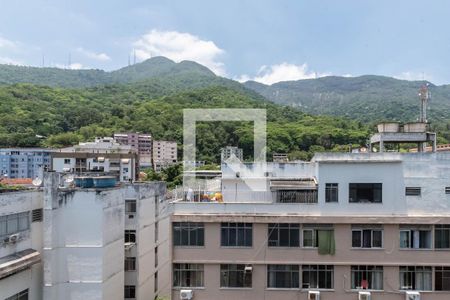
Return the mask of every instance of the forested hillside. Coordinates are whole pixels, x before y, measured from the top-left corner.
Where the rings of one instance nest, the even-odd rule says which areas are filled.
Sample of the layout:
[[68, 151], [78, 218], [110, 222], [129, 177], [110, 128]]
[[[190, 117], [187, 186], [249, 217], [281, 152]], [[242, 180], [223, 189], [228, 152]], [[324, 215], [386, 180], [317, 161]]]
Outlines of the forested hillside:
[[[273, 102], [300, 108], [307, 113], [343, 116], [367, 122], [372, 122], [388, 120], [393, 120], [405, 122], [417, 120], [419, 113], [419, 105], [418, 90], [425, 82], [400, 80], [388, 77], [370, 75], [350, 78], [332, 76], [314, 79], [280, 82], [269, 86], [251, 81], [244, 84], [247, 88], [252, 89]], [[450, 118], [450, 85], [438, 86], [429, 83], [432, 97], [429, 107], [429, 121], [436, 123]]]
[[[151, 132], [156, 139], [174, 139], [182, 143], [182, 108], [211, 108], [215, 107], [236, 108], [268, 108], [268, 154], [275, 151], [291, 153], [293, 157], [307, 159], [313, 150], [338, 149], [342, 146], [347, 148], [349, 144], [364, 144], [368, 133], [368, 128], [359, 122], [333, 117], [306, 115], [299, 110], [281, 106], [256, 98], [252, 98], [252, 94], [234, 90], [227, 87], [213, 87], [155, 97], [152, 89], [127, 85], [106, 86], [80, 90], [43, 87], [27, 84], [18, 84], [0, 87], [0, 146], [34, 146], [43, 145], [58, 147], [74, 144], [82, 140], [89, 140], [96, 136], [107, 136], [116, 131], [128, 131]], [[235, 122], [215, 122], [211, 123], [200, 123], [197, 130], [198, 139], [199, 159], [217, 162], [221, 147], [234, 142], [245, 150], [247, 157], [252, 153], [253, 135], [252, 124]]]

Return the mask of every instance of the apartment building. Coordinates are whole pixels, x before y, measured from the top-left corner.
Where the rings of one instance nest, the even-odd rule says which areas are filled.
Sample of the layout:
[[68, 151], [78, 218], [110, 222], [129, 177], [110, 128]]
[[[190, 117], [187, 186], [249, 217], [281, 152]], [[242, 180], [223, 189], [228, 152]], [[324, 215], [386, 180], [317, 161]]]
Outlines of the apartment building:
[[51, 167], [51, 154], [53, 150], [40, 148], [4, 148], [0, 150], [0, 176], [10, 178], [35, 178], [41, 176], [45, 168], [50, 169]]
[[417, 153], [413, 154], [389, 153], [319, 153], [309, 163], [289, 163], [262, 165], [222, 165], [221, 197], [216, 196], [197, 202], [186, 201], [186, 196], [172, 203], [172, 299], [272, 299], [389, 300], [412, 299], [439, 300], [450, 299], [450, 155], [446, 153]]
[[158, 172], [165, 168], [169, 166], [177, 163], [177, 143], [173, 141], [166, 141], [158, 140], [160, 141], [155, 140], [153, 143], [153, 167], [156, 172]]
[[232, 157], [235, 157], [241, 161], [243, 161], [243, 149], [241, 148], [236, 147], [232, 146], [227, 146], [223, 148], [221, 148], [221, 162], [224, 163], [224, 162]]
[[0, 192], [0, 299], [13, 300], [17, 299], [24, 300], [38, 300], [42, 299], [42, 279], [43, 275], [42, 260], [41, 254], [42, 250], [43, 193], [36, 190], [30, 190], [28, 191]]
[[113, 138], [108, 137], [104, 138], [96, 138], [94, 142], [79, 143], [79, 145], [60, 149], [52, 153], [52, 170], [59, 172], [74, 173], [79, 175], [89, 173], [108, 174], [116, 176], [118, 180], [124, 182], [137, 179], [139, 171], [139, 156], [136, 150], [131, 145], [122, 145], [114, 141]]
[[133, 147], [137, 151], [139, 155], [139, 162], [141, 167], [151, 167], [152, 151], [152, 137], [150, 134], [132, 133], [114, 133], [114, 140], [118, 143], [122, 145], [129, 145]]

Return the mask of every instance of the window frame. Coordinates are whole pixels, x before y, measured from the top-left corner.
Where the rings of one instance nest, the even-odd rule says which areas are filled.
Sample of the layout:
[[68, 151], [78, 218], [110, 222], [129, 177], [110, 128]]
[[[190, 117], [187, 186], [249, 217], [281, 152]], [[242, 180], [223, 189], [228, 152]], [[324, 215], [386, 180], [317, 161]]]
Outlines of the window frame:
[[172, 225], [173, 241], [173, 245], [177, 247], [204, 247], [205, 243], [205, 231], [203, 222], [173, 222]]
[[[349, 203], [376, 204], [381, 204], [383, 201], [382, 197], [383, 191], [383, 183], [349, 183]], [[367, 199], [361, 199], [359, 198], [362, 196], [358, 196], [358, 188], [359, 190], [366, 189], [372, 189], [372, 200], [362, 201]], [[377, 189], [379, 192], [379, 199], [380, 200], [376, 199], [376, 193]], [[357, 199], [353, 200], [352, 194], [355, 193], [356, 198]], [[367, 186], [364, 189], [363, 186]], [[353, 192], [351, 192], [355, 190], [357, 191]]]
[[[227, 288], [234, 289], [232, 288], [245, 289], [252, 289], [252, 280], [253, 266], [251, 271], [246, 271], [246, 267], [250, 265], [240, 264], [220, 264], [220, 288]], [[234, 275], [234, 280], [232, 280], [232, 275]]]
[[[407, 250], [426, 249], [432, 249], [433, 247], [433, 232], [432, 228], [426, 228], [428, 229], [422, 228], [403, 228], [401, 227], [399, 231], [399, 248], [403, 250]], [[429, 247], [421, 247], [422, 241], [422, 237], [421, 233], [426, 231], [429, 235], [428, 239], [429, 237], [428, 243]], [[415, 236], [414, 232], [419, 232], [418, 236], [419, 240], [419, 247], [414, 247], [414, 236]], [[402, 233], [407, 233], [407, 247], [404, 247], [402, 236]]]
[[[221, 234], [220, 243], [221, 247], [248, 248], [253, 248], [253, 223], [228, 222], [222, 222], [221, 225]], [[234, 242], [230, 242], [234, 240]]]
[[125, 202], [125, 213], [128, 214], [136, 214], [137, 212], [137, 201], [134, 199], [126, 199]]
[[415, 187], [411, 187], [407, 186], [409, 187], [405, 187], [405, 196], [413, 196], [420, 197], [421, 195], [421, 187], [413, 186]]
[[[173, 266], [173, 288], [204, 288], [204, 264], [179, 263], [175, 263]], [[191, 284], [182, 284], [183, 282], [186, 283], [189, 276], [189, 282], [196, 281]], [[194, 279], [190, 277], [195, 277]], [[199, 278], [196, 277], [199, 276]]]
[[[127, 243], [137, 243], [137, 239], [136, 230], [125, 230], [124, 233], [124, 242]], [[134, 237], [134, 238], [131, 237], [135, 236]]]
[[[399, 266], [399, 290], [406, 290], [429, 291], [433, 291], [433, 284], [432, 280], [433, 272], [433, 268], [426, 266]], [[429, 283], [429, 289], [419, 288], [417, 282], [418, 278], [418, 274], [422, 274], [421, 278], [422, 278], [422, 284], [421, 282], [422, 288], [426, 286], [425, 282], [426, 278], [423, 274], [428, 273]], [[406, 282], [409, 281], [413, 284], [410, 287], [402, 284], [402, 282]], [[406, 277], [410, 277], [409, 279]]]
[[[275, 248], [283, 247], [290, 248], [294, 247], [299, 248], [301, 245], [301, 228], [300, 223], [268, 223], [268, 247]], [[282, 231], [287, 231], [288, 238], [287, 243], [284, 240], [285, 234], [282, 234]], [[293, 236], [298, 236], [296, 241], [292, 239]], [[295, 235], [295, 230], [297, 232]]]
[[[299, 265], [285, 264], [268, 264], [267, 267], [267, 289], [300, 289], [300, 269]], [[278, 278], [278, 276], [286, 276], [289, 275], [289, 280], [290, 281], [286, 282], [291, 284], [285, 284], [282, 286], [278, 286], [278, 283], [281, 278]], [[274, 280], [275, 286], [271, 285], [271, 281], [272, 276], [275, 276]], [[271, 275], [272, 272], [275, 275]]]
[[[351, 290], [365, 290], [382, 291], [384, 286], [384, 270], [383, 266], [365, 265], [351, 265]], [[366, 278], [370, 276], [372, 280], [366, 279], [361, 279], [360, 283], [362, 283], [362, 280], [367, 280], [368, 286], [367, 290], [362, 288], [363, 287], [358, 287], [354, 281], [356, 278], [356, 273], [360, 273], [357, 275], [361, 275], [361, 277], [366, 277]], [[374, 280], [376, 273], [381, 274], [381, 280], [379, 288], [372, 286], [375, 284]]]
[[[124, 288], [124, 299], [135, 299], [136, 297], [136, 286], [134, 285], [125, 285]], [[128, 296], [130, 297], [127, 297], [127, 290], [128, 292]]]
[[325, 203], [338, 203], [339, 201], [339, 184], [337, 183], [325, 183]]
[[[384, 245], [384, 232], [383, 228], [372, 228], [366, 227], [368, 228], [360, 227], [355, 227], [351, 229], [352, 233], [352, 243], [351, 248], [354, 249], [383, 249]], [[374, 232], [376, 231], [381, 233], [381, 244], [378, 248], [378, 246], [374, 246]], [[364, 232], [368, 232], [366, 231], [370, 231], [370, 247], [365, 246], [364, 243]], [[360, 243], [359, 247], [354, 245], [353, 235], [356, 232], [360, 232], [360, 237], [359, 239]]]
[[[334, 265], [302, 265], [302, 289], [307, 289], [334, 290]], [[325, 284], [327, 283], [327, 279], [329, 279], [330, 286], [320, 286], [321, 280], [321, 273], [325, 273], [323, 275], [325, 279]], [[311, 280], [317, 284], [315, 286], [311, 286]], [[304, 281], [308, 278], [308, 284]], [[311, 275], [315, 278], [312, 280]], [[304, 275], [308, 272], [308, 276]]]
[[[437, 249], [450, 249], [450, 225], [448, 224], [439, 224], [434, 226], [434, 248]], [[445, 247], [439, 246], [438, 248], [438, 243], [445, 243]], [[438, 234], [438, 231], [442, 231], [442, 233]], [[440, 237], [439, 239], [437, 238]]]
[[124, 271], [136, 271], [136, 257], [125, 257], [124, 264]]

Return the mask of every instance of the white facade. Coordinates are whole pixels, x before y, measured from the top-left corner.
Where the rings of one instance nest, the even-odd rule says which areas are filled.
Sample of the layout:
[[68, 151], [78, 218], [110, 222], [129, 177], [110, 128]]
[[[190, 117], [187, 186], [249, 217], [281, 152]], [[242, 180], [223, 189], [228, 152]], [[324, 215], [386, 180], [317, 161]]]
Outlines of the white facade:
[[[28, 291], [28, 299], [33, 300], [42, 300], [42, 266], [40, 254], [42, 251], [42, 220], [33, 217], [33, 211], [36, 213], [42, 209], [43, 199], [43, 193], [36, 190], [30, 191], [23, 191], [0, 193], [0, 299], [5, 299], [24, 291]], [[13, 219], [18, 214], [28, 214], [28, 223], [24, 224], [21, 220], [21, 226], [12, 230], [10, 228], [6, 231], [4, 219]], [[21, 258], [16, 257], [11, 259], [12, 255], [23, 255], [24, 252], [33, 257], [29, 259]], [[6, 242], [10, 235], [17, 235], [17, 241], [13, 242]], [[13, 262], [17, 267], [11, 268], [7, 266]], [[18, 267], [23, 264], [27, 267]], [[4, 278], [3, 275], [9, 275]], [[23, 263], [19, 261], [23, 259]]]

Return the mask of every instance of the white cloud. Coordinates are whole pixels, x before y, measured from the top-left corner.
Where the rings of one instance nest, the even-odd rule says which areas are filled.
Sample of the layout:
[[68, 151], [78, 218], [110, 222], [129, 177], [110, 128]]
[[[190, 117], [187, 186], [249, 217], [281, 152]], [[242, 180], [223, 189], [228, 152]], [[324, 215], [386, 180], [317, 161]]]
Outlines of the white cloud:
[[0, 48], [13, 48], [17, 47], [17, 43], [7, 39], [0, 36]]
[[213, 41], [203, 40], [196, 36], [188, 33], [182, 33], [175, 31], [165, 31], [153, 30], [148, 33], [140, 37], [133, 45], [135, 48], [137, 59], [144, 60], [156, 56], [164, 56], [177, 62], [184, 60], [189, 60], [194, 61], [206, 66], [218, 75], [225, 75], [225, 70], [224, 65], [220, 60], [220, 56], [226, 52], [219, 48]]
[[0, 64], [4, 64], [17, 65], [24, 65], [23, 62], [7, 57], [0, 57]]
[[98, 53], [88, 50], [85, 49], [81, 47], [77, 48], [77, 50], [78, 52], [89, 58], [100, 61], [108, 61], [112, 59], [105, 53]]
[[308, 70], [308, 66], [306, 63], [299, 65], [291, 64], [284, 62], [284, 63], [272, 65], [273, 66], [262, 66], [258, 71], [256, 77], [251, 77], [247, 75], [242, 75], [236, 79], [241, 82], [249, 80], [252, 80], [269, 85], [275, 83], [282, 81], [289, 81], [296, 80], [317, 78], [331, 75], [331, 73], [319, 73]]

